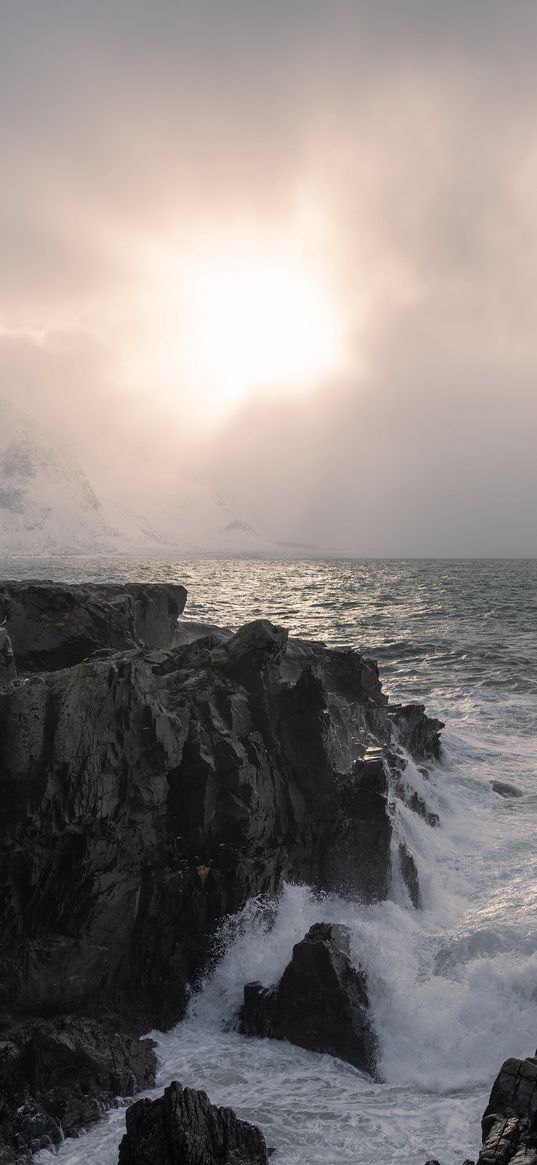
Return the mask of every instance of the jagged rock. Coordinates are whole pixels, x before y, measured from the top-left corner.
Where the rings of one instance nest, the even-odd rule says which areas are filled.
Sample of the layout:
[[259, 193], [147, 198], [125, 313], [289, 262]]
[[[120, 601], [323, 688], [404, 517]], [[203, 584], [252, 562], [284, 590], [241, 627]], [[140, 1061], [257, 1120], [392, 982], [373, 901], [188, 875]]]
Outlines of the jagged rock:
[[[488, 1104], [482, 1119], [482, 1136], [483, 1144], [476, 1165], [537, 1165], [537, 1052], [535, 1057], [529, 1057], [524, 1060], [512, 1058], [505, 1061], [493, 1085]], [[475, 1165], [468, 1160], [464, 1165]]]
[[178, 1082], [173, 1082], [157, 1101], [141, 1100], [127, 1109], [126, 1120], [127, 1131], [120, 1145], [119, 1165], [268, 1165], [268, 1153], [263, 1135], [257, 1127], [238, 1119], [233, 1109], [213, 1106], [204, 1092], [184, 1087]]
[[[0, 808], [4, 825], [0, 845], [0, 1007], [21, 1014], [80, 1012], [122, 1015], [140, 1031], [172, 1025], [184, 1011], [188, 984], [202, 967], [219, 920], [259, 893], [276, 894], [285, 879], [306, 881], [323, 889], [342, 890], [368, 902], [384, 897], [389, 883], [391, 826], [387, 805], [387, 781], [383, 750], [390, 743], [390, 714], [372, 664], [322, 647], [289, 644], [286, 633], [261, 620], [225, 639], [212, 633], [175, 648], [122, 652], [28, 679], [23, 685], [0, 690]], [[289, 650], [296, 681], [285, 678]], [[202, 881], [198, 868], [210, 871]]]
[[415, 909], [422, 909], [422, 900], [418, 873], [415, 860], [405, 843], [399, 843], [399, 858], [402, 876], [406, 886], [412, 903]]
[[522, 1060], [511, 1058], [505, 1061], [493, 1085], [488, 1104], [483, 1117], [483, 1130], [488, 1129], [491, 1118], [516, 1116], [526, 1118], [533, 1123], [537, 1115], [537, 1056]]
[[323, 883], [348, 897], [362, 898], [366, 903], [386, 898], [391, 873], [390, 854], [392, 826], [387, 806], [388, 798], [388, 784], [383, 752], [379, 749], [368, 749], [363, 759], [354, 762], [351, 773], [339, 780], [338, 793], [343, 810], [337, 836], [325, 856], [323, 866]]
[[37, 581], [0, 583], [0, 607], [6, 615], [19, 671], [54, 670], [72, 666], [100, 649], [128, 649], [142, 644], [151, 648], [166, 647], [173, 642], [178, 617], [184, 609], [187, 593], [184, 587], [177, 585], [151, 584], [88, 584], [76, 585]]
[[424, 717], [424, 705], [415, 703], [407, 705], [396, 705], [392, 707], [390, 714], [398, 735], [399, 743], [409, 751], [414, 757], [426, 759], [439, 759], [441, 751], [440, 731], [445, 726], [442, 721], [428, 717]]
[[[393, 723], [374, 663], [353, 653], [288, 639], [286, 632], [263, 620], [234, 633], [202, 628], [175, 643], [172, 637], [183, 588], [56, 588], [53, 583], [0, 586], [0, 601], [11, 603], [10, 626], [20, 606], [22, 636], [34, 620], [33, 647], [25, 640], [28, 669], [42, 661], [47, 670], [0, 688], [0, 1019], [4, 1039], [17, 1041], [19, 1029], [42, 1016], [106, 1016], [129, 1032], [169, 1027], [183, 1015], [190, 985], [206, 965], [220, 921], [258, 894], [276, 895], [285, 880], [301, 881], [326, 890], [342, 890], [368, 903], [384, 897], [389, 883], [391, 827], [386, 796]], [[43, 1115], [29, 1093], [19, 1104], [25, 1129], [21, 1139], [54, 1137], [56, 1115]], [[57, 589], [61, 618], [45, 620], [41, 640], [34, 623]], [[72, 636], [64, 604], [80, 618], [87, 638]], [[427, 737], [427, 715], [414, 711], [415, 736]], [[93, 649], [98, 653], [69, 667], [59, 666]]]
[[117, 1096], [130, 1096], [154, 1083], [156, 1064], [153, 1041], [132, 1039], [109, 1026], [78, 1018], [65, 1018], [43, 1022], [20, 1029], [12, 1040], [0, 1044], [0, 1163], [3, 1151], [6, 1161], [23, 1160], [39, 1149], [58, 1145], [63, 1139], [98, 1119]]
[[364, 972], [352, 966], [349, 955], [349, 929], [343, 926], [321, 923], [312, 926], [302, 941], [293, 946], [292, 958], [276, 987], [265, 988], [258, 982], [247, 984], [244, 990], [244, 1003], [240, 1013], [240, 1027], [244, 1034], [285, 1040], [309, 1050], [334, 1055], [367, 1072], [375, 1072], [375, 1041], [368, 1015], [367, 983]]

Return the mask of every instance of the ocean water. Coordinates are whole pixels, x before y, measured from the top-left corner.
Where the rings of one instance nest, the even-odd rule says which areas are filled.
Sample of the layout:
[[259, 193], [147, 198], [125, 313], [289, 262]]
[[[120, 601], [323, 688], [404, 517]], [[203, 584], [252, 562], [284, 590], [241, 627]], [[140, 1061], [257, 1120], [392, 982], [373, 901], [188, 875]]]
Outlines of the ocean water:
[[[368, 908], [336, 897], [316, 897], [308, 887], [287, 886], [272, 909], [257, 901], [223, 927], [220, 962], [191, 1003], [187, 1018], [170, 1033], [156, 1033], [160, 1068], [156, 1096], [172, 1078], [206, 1090], [213, 1102], [227, 1104], [263, 1128], [277, 1165], [372, 1165], [378, 1161], [422, 1165], [432, 1154], [448, 1165], [478, 1154], [480, 1118], [495, 1074], [504, 1058], [534, 1054], [537, 1039], [537, 850], [534, 841], [537, 807], [537, 561], [247, 561], [136, 562], [56, 559], [0, 561], [2, 577], [179, 581], [190, 590], [185, 616], [235, 627], [249, 618], [268, 617], [297, 634], [320, 638], [330, 645], [350, 645], [378, 660], [385, 689], [393, 699], [420, 700], [445, 721], [443, 761], [426, 777], [411, 763], [409, 776], [441, 821], [433, 830], [398, 802], [393, 808], [395, 841], [405, 838], [416, 857], [425, 909], [414, 911], [396, 875], [388, 902]], [[379, 1042], [382, 1083], [375, 1083], [346, 1064], [280, 1043], [243, 1038], [232, 1028], [244, 983], [255, 977], [268, 984], [278, 979], [295, 943], [313, 921], [343, 921], [351, 928], [353, 955], [368, 972], [373, 1020]], [[57, 1156], [62, 1165], [115, 1165], [125, 1112], [119, 1107], [81, 1138], [65, 1142]], [[512, 783], [522, 795], [504, 799], [492, 789], [492, 780]], [[51, 1154], [40, 1154], [41, 1165], [51, 1165]]]

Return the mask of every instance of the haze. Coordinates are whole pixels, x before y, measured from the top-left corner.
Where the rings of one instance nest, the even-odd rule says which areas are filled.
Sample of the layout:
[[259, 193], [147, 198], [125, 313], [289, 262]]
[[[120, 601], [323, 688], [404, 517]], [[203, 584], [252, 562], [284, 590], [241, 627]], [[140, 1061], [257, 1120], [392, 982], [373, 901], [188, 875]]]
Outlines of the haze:
[[0, 98], [2, 177], [0, 188], [0, 394], [44, 421], [68, 442], [99, 491], [132, 481], [155, 495], [182, 472], [210, 483], [273, 539], [315, 544], [328, 551], [378, 556], [533, 556], [537, 554], [536, 509], [537, 365], [537, 7], [533, 0], [333, 0], [191, 0], [101, 0], [0, 0]]

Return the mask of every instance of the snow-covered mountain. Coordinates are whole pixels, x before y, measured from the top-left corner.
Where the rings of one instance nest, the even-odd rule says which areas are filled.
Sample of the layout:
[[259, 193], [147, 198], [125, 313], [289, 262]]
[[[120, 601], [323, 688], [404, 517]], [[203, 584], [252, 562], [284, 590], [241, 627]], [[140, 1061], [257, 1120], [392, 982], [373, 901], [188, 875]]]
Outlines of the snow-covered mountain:
[[152, 502], [141, 495], [130, 494], [121, 498], [100, 499], [80, 465], [53, 435], [5, 400], [0, 399], [0, 553], [11, 555], [86, 554], [135, 554], [258, 553], [269, 548], [252, 526], [230, 511], [226, 504], [208, 487], [196, 482], [180, 481], [172, 493]]

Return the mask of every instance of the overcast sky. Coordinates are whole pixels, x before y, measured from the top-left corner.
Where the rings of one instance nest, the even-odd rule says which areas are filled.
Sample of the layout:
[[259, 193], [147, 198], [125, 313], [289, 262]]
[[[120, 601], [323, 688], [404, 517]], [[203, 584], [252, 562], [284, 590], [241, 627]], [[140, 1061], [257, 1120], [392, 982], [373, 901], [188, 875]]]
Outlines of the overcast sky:
[[[156, 492], [182, 471], [211, 482], [271, 536], [367, 555], [537, 555], [537, 2], [524, 0], [109, 0], [0, 0], [0, 393], [65, 436], [101, 493], [135, 481]], [[225, 255], [241, 241], [260, 270], [271, 254], [291, 255], [325, 297], [341, 338], [341, 358], [296, 392], [283, 383], [270, 393], [254, 385], [225, 408], [194, 409], [195, 386], [181, 355], [192, 328], [182, 295], [193, 251]]]

